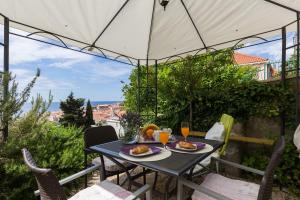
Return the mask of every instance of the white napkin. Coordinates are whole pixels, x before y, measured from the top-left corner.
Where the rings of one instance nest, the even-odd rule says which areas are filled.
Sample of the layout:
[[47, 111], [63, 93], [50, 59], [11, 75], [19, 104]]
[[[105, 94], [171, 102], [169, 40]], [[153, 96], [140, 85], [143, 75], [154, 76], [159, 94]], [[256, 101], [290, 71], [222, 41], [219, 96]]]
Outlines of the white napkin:
[[224, 141], [224, 134], [225, 130], [224, 125], [220, 122], [216, 122], [209, 130], [206, 135], [205, 138], [206, 139], [216, 140], [220, 141]]
[[293, 139], [295, 146], [296, 146], [299, 153], [299, 159], [300, 157], [300, 123], [296, 130], [294, 134], [294, 141]]

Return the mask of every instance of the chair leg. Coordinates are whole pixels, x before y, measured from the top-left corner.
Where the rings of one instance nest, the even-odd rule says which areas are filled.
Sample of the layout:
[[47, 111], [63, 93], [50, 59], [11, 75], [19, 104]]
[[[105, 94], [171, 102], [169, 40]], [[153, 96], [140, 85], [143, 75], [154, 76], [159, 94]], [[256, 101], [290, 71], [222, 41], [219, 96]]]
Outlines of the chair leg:
[[132, 184], [130, 180], [128, 180], [128, 191], [131, 191], [131, 188]]
[[100, 182], [105, 180], [106, 178], [106, 174], [107, 176], [106, 172], [104, 159], [102, 155], [100, 155], [101, 164], [100, 177]]
[[158, 172], [155, 172], [155, 174], [153, 186], [153, 190], [155, 190], [158, 176]]
[[[84, 153], [84, 158], [85, 166], [85, 170], [87, 167], [87, 155], [88, 154]], [[85, 188], [87, 188], [87, 178], [88, 178], [86, 173], [85, 178]]]
[[165, 185], [165, 191], [164, 196], [165, 200], [168, 200], [169, 196], [169, 190], [171, 183], [173, 179], [173, 177], [171, 176], [169, 176]]
[[216, 171], [219, 175], [219, 162], [217, 160], [215, 164], [216, 164]]
[[143, 168], [143, 182], [144, 186], [146, 183], [146, 179], [145, 168]]
[[117, 173], [117, 183], [119, 186], [119, 177], [120, 179], [119, 174], [119, 170]]

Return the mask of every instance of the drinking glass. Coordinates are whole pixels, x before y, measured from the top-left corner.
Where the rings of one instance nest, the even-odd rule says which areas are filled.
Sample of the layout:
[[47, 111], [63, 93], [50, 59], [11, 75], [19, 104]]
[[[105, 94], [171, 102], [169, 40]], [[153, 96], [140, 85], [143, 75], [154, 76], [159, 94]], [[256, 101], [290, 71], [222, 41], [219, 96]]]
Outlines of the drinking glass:
[[163, 144], [165, 149], [166, 149], [166, 144], [168, 143], [169, 139], [170, 133], [166, 131], [161, 131], [159, 137], [160, 135], [159, 139], [160, 137], [160, 142]]
[[185, 139], [185, 141], [187, 141], [187, 137], [189, 134], [189, 122], [181, 122], [181, 132]]

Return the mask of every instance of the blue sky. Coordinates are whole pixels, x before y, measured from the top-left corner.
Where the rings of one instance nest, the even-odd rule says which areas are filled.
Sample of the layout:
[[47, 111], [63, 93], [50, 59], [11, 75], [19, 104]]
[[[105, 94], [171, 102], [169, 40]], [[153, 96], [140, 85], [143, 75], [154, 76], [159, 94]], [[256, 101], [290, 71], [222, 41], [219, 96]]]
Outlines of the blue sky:
[[[282, 53], [281, 46], [281, 40], [278, 41], [269, 43], [267, 43], [251, 47], [245, 48], [238, 50], [239, 52], [247, 54], [252, 55], [260, 56], [268, 59], [271, 61], [280, 61], [281, 59], [281, 51]], [[289, 46], [293, 45], [293, 41], [294, 33], [288, 33], [287, 36], [287, 46]], [[287, 52], [287, 59], [292, 55], [293, 51], [293, 49], [289, 49]], [[278, 35], [277, 37], [269, 38], [266, 39], [271, 40], [278, 38]], [[261, 40], [257, 42], [263, 42]]]
[[[10, 69], [15, 75], [21, 89], [33, 78], [37, 68], [41, 68], [41, 75], [38, 80], [32, 91], [32, 97], [38, 93], [47, 98], [50, 90], [54, 97], [54, 101], [64, 100], [72, 90], [76, 97], [80, 97], [94, 101], [101, 100], [123, 100], [121, 81], [128, 82], [129, 75], [133, 67], [131, 66], [72, 51], [57, 47], [22, 38], [11, 35], [10, 42]], [[238, 51], [247, 54], [261, 56], [270, 60], [280, 61], [281, 57], [281, 41], [268, 44], [242, 49]], [[292, 40], [293, 34], [289, 34], [288, 46], [292, 44]], [[0, 42], [3, 37], [3, 27], [0, 27]], [[3, 57], [0, 56], [0, 65], [2, 69]], [[3, 48], [0, 48], [0, 54], [3, 55]], [[292, 53], [291, 49], [288, 53], [288, 58]]]

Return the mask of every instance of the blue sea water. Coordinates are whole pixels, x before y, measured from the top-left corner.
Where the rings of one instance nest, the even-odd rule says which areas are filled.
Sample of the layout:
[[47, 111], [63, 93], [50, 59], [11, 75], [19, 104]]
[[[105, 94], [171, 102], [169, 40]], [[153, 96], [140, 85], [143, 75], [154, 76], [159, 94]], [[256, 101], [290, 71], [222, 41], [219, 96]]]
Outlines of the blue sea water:
[[[98, 105], [111, 104], [121, 103], [123, 101], [91, 101], [91, 105], [94, 106]], [[52, 103], [49, 108], [49, 109], [47, 110], [51, 112], [60, 110], [60, 102], [52, 102]], [[25, 113], [29, 111], [32, 105], [30, 104], [32, 103], [25, 103], [22, 109], [23, 113]]]

